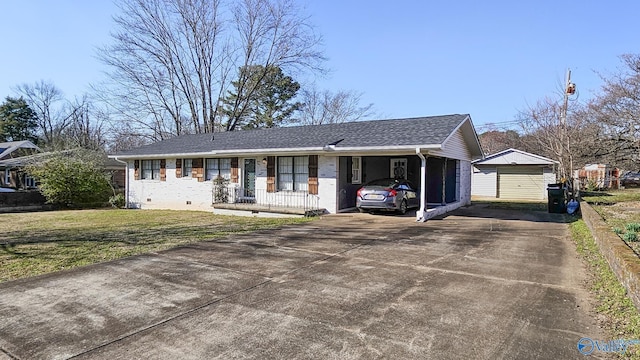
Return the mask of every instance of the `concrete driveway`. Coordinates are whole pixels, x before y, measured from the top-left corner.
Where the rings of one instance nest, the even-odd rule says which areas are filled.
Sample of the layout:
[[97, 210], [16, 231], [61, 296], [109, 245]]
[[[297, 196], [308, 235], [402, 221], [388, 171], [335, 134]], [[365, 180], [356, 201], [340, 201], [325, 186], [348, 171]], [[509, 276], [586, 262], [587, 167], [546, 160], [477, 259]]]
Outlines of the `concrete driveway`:
[[590, 298], [583, 285], [583, 269], [570, 240], [562, 215], [494, 210], [474, 206], [426, 223], [414, 223], [414, 218], [363, 214], [332, 215], [304, 225], [229, 238], [33, 278], [0, 284], [0, 359], [151, 359], [316, 358], [320, 359], [393, 358], [469, 359], [528, 358], [585, 358], [577, 350], [577, 341], [583, 337], [602, 338], [590, 307]]

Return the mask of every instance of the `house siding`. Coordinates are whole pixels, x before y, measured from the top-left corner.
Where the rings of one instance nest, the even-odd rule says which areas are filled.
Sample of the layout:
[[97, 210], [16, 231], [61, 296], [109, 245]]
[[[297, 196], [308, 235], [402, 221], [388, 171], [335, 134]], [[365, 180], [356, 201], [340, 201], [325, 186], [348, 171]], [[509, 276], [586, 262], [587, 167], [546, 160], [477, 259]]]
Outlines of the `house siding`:
[[494, 166], [483, 166], [477, 165], [472, 167], [473, 171], [471, 189], [472, 187], [472, 195], [476, 196], [489, 197], [497, 197], [497, 168]]
[[548, 199], [548, 194], [547, 187], [549, 184], [553, 184], [556, 183], [556, 175], [553, 170], [553, 168], [548, 167], [543, 169], [543, 179], [544, 183], [543, 196], [544, 199]]
[[512, 164], [523, 165], [547, 165], [552, 166], [553, 162], [544, 160], [539, 157], [533, 156], [530, 154], [513, 151], [495, 157], [486, 159], [480, 162], [483, 165], [508, 165]]
[[429, 154], [434, 156], [443, 157], [460, 160], [471, 161], [472, 157], [467, 144], [466, 143], [461, 129], [458, 129], [445, 141], [442, 147], [442, 150], [429, 151]]

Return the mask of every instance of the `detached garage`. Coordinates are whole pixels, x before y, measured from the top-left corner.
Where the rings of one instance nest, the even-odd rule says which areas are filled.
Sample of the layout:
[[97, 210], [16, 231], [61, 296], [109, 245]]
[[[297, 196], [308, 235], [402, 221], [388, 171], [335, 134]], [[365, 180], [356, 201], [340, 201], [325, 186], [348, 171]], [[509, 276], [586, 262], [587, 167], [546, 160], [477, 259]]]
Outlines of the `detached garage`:
[[519, 199], [542, 200], [547, 198], [547, 185], [556, 182], [555, 169], [557, 162], [547, 158], [515, 149], [510, 149], [488, 156], [484, 159], [472, 162], [472, 196], [508, 199]]

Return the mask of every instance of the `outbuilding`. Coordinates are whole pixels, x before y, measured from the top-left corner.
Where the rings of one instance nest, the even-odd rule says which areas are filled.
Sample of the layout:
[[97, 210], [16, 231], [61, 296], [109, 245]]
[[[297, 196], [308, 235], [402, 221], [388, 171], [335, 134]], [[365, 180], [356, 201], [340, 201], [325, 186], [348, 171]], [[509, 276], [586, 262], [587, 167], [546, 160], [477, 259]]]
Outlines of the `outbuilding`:
[[472, 196], [506, 199], [519, 199], [542, 200], [547, 198], [547, 185], [556, 182], [556, 169], [558, 162], [548, 158], [511, 148], [472, 162]]

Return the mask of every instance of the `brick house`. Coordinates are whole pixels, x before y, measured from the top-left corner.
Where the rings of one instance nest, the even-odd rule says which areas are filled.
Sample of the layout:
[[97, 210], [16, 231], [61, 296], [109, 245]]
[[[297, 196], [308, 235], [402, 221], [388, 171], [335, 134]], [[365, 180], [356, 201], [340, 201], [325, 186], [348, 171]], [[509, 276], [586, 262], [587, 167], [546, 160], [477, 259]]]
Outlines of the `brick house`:
[[33, 189], [36, 185], [35, 180], [23, 171], [25, 164], [25, 160], [34, 155], [41, 152], [41, 149], [30, 141], [25, 140], [23, 141], [0, 142], [0, 175], [0, 187], [16, 189]]
[[[475, 129], [468, 114], [450, 115], [334, 124], [299, 126], [179, 136], [109, 156], [127, 163], [126, 194], [128, 207], [148, 209], [195, 209], [226, 213], [241, 211], [256, 213], [292, 213], [303, 214], [309, 211], [335, 213], [355, 209], [356, 190], [368, 181], [380, 178], [399, 177], [412, 181], [419, 190], [421, 205], [416, 217], [423, 220], [470, 203], [471, 193], [471, 161], [482, 157], [482, 152]], [[216, 178], [226, 178], [225, 184], [216, 183]]]

